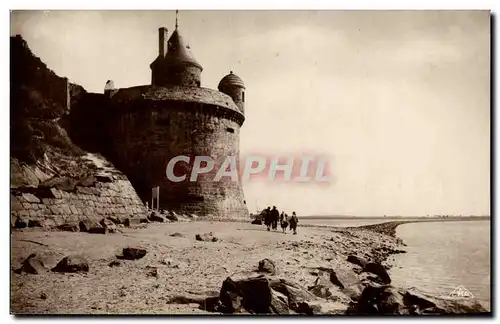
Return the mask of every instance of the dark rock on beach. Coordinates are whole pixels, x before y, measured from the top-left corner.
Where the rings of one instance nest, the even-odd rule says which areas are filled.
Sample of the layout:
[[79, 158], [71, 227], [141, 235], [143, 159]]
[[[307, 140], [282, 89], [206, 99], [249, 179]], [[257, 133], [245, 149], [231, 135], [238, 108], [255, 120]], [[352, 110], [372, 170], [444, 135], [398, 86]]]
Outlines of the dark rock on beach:
[[88, 233], [93, 234], [106, 234], [108, 232], [107, 228], [103, 227], [93, 227], [88, 230]]
[[24, 261], [21, 267], [15, 272], [19, 273], [40, 274], [47, 271], [48, 270], [41, 259], [37, 254], [33, 253]]
[[79, 222], [79, 227], [81, 232], [89, 232], [93, 231], [94, 232], [98, 232], [97, 228], [102, 228], [102, 226], [97, 222], [90, 219], [86, 219]]
[[261, 260], [258, 265], [258, 272], [264, 272], [273, 275], [277, 274], [277, 268], [274, 261], [271, 260], [266, 258], [266, 259]]
[[430, 296], [415, 289], [409, 289], [407, 290], [387, 285], [381, 286], [369, 286], [364, 289], [360, 299], [357, 303], [348, 308], [347, 314], [356, 315], [368, 315], [372, 314], [385, 315], [434, 315], [483, 313], [487, 311], [480, 303], [473, 299], [461, 299], [439, 298]]
[[169, 212], [166, 216], [167, 219], [171, 221], [175, 221], [174, 222], [179, 220], [178, 216], [174, 213], [173, 212]]
[[150, 214], [149, 219], [150, 221], [157, 222], [165, 222], [165, 218], [159, 213], [155, 211], [154, 211]]
[[143, 258], [147, 253], [147, 250], [143, 248], [133, 247], [123, 248], [123, 255], [118, 257], [120, 258], [130, 260], [134, 260]]
[[209, 233], [201, 234], [197, 234], [195, 235], [195, 239], [198, 241], [212, 242], [216, 242], [220, 240], [216, 237], [212, 235], [214, 234], [211, 232]]
[[29, 220], [27, 218], [23, 218], [19, 216], [20, 217], [17, 217], [13, 228], [20, 229], [28, 227]]
[[340, 312], [334, 303], [319, 298], [314, 295], [298, 284], [283, 278], [252, 273], [239, 273], [227, 278], [223, 283], [220, 294], [221, 310], [224, 313], [276, 314], [302, 314], [306, 315], [321, 314], [334, 314]]
[[78, 255], [71, 255], [62, 259], [52, 270], [54, 272], [72, 273], [77, 272], [89, 272], [89, 266], [88, 262], [84, 256]]
[[30, 219], [28, 223], [28, 227], [43, 227], [42, 221], [37, 219]]
[[391, 283], [391, 280], [389, 275], [387, 271], [383, 265], [376, 263], [369, 263], [364, 267], [363, 271], [366, 272], [370, 272], [376, 275], [381, 279], [383, 283], [387, 284]]
[[117, 225], [111, 220], [107, 218], [103, 218], [100, 222], [100, 225], [107, 230], [105, 232], [114, 233], [117, 231]]
[[364, 268], [368, 263], [368, 261], [361, 257], [355, 256], [357, 255], [349, 255], [347, 259], [347, 261], [359, 266], [362, 268]]

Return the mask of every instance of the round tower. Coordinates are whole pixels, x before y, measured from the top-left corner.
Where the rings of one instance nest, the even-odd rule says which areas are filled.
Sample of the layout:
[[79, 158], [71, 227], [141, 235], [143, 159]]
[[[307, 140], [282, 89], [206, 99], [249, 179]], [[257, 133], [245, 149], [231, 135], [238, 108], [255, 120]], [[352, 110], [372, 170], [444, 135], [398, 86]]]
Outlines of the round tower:
[[[218, 87], [221, 91], [200, 87], [202, 67], [194, 58], [180, 34], [176, 22], [176, 29], [165, 44], [167, 30], [160, 27], [158, 56], [150, 66], [152, 71], [152, 85], [146, 85], [117, 90], [109, 101], [108, 137], [113, 139], [112, 151], [113, 163], [126, 173], [140, 197], [145, 201], [151, 201], [153, 188], [159, 187], [159, 204], [161, 209], [207, 217], [230, 219], [248, 219], [248, 212], [240, 179], [235, 180], [229, 177], [216, 180], [217, 170], [225, 159], [236, 157], [236, 170], [239, 170], [239, 143], [240, 129], [246, 119], [243, 113], [244, 95], [244, 85], [241, 79], [232, 73], [223, 79]], [[211, 157], [217, 163], [214, 168], [193, 178], [196, 157]], [[188, 161], [175, 162], [172, 167], [177, 180], [173, 181], [169, 176], [170, 163], [179, 157], [188, 158]]]
[[233, 71], [230, 71], [230, 74], [226, 75], [220, 82], [218, 86], [218, 90], [230, 96], [233, 100], [236, 105], [244, 115], [245, 95], [245, 87], [243, 82], [241, 78], [234, 74], [233, 75]]

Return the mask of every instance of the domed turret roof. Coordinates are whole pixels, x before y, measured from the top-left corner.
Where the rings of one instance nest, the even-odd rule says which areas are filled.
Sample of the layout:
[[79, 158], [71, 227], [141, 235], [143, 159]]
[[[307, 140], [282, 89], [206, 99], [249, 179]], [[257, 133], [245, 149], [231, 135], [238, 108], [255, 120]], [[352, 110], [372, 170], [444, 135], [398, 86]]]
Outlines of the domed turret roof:
[[227, 86], [238, 86], [244, 88], [245, 88], [245, 86], [243, 80], [239, 77], [237, 75], [233, 74], [233, 71], [230, 71], [230, 74], [226, 75], [220, 82], [218, 87], [219, 89], [223, 88]]
[[186, 44], [177, 27], [174, 32], [171, 36], [168, 41], [168, 50], [165, 58], [167, 62], [172, 63], [189, 63], [197, 66], [202, 70], [202, 66], [199, 64], [191, 53], [189, 45]]

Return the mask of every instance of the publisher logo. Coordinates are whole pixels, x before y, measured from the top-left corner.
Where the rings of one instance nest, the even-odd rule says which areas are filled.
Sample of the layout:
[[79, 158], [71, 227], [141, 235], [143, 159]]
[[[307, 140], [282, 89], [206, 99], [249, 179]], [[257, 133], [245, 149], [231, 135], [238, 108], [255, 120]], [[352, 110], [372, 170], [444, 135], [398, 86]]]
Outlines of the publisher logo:
[[[169, 160], [166, 169], [166, 177], [170, 182], [197, 181], [211, 181], [215, 182], [224, 181], [240, 182], [261, 177], [268, 179], [270, 181], [305, 182], [330, 183], [331, 179], [330, 176], [328, 160], [323, 156], [311, 156], [307, 155], [282, 157], [276, 156], [262, 156], [254, 155], [246, 156], [239, 160], [237, 156], [230, 156], [214, 158], [207, 156], [192, 156], [183, 155], [176, 156]], [[238, 168], [238, 160], [241, 162]]]
[[460, 285], [452, 291], [449, 295], [449, 297], [456, 298], [474, 298], [473, 294], [462, 285]]

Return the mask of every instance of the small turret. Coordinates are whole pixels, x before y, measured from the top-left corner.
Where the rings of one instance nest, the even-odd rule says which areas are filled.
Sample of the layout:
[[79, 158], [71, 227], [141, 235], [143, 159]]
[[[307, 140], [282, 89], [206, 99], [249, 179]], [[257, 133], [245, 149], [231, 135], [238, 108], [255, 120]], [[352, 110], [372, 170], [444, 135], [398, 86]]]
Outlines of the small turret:
[[203, 69], [201, 65], [196, 60], [192, 54], [189, 45], [186, 44], [177, 27], [176, 29], [168, 41], [168, 50], [165, 59], [165, 63], [167, 71], [166, 85], [183, 86], [201, 86], [201, 73]]
[[152, 71], [152, 86], [190, 86], [201, 87], [201, 73], [203, 69], [191, 53], [189, 45], [186, 44], [178, 29], [178, 12], [176, 12], [176, 23], [174, 31], [167, 42], [168, 30], [162, 26], [159, 30], [159, 56], [151, 63], [150, 67]]
[[218, 90], [230, 96], [233, 100], [242, 113], [244, 114], [245, 96], [245, 86], [241, 78], [234, 74], [233, 75], [233, 71], [230, 71], [230, 74], [226, 75], [220, 82], [218, 86]]
[[105, 85], [104, 90], [104, 94], [109, 97], [111, 97], [111, 96], [115, 90], [114, 82], [112, 80], [108, 80]]

